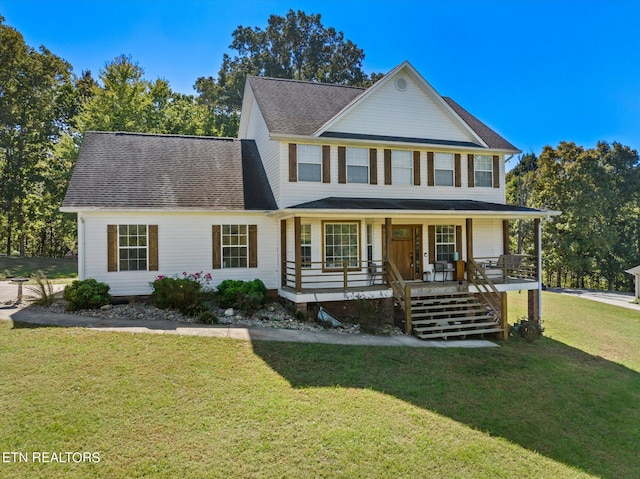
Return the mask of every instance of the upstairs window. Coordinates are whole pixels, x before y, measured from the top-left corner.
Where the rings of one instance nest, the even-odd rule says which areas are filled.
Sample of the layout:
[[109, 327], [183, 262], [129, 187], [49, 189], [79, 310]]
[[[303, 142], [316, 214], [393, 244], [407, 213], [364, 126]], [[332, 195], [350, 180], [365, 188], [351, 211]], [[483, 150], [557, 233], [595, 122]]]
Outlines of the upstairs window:
[[392, 150], [392, 184], [397, 185], [413, 185], [413, 159], [411, 151], [397, 150]]
[[347, 183], [358, 183], [369, 184], [369, 153], [367, 149], [363, 148], [354, 148], [350, 147], [346, 149], [346, 159]]
[[449, 153], [435, 153], [434, 158], [435, 181], [435, 185], [440, 186], [454, 186], [454, 155]]
[[476, 187], [493, 187], [493, 160], [492, 156], [486, 155], [475, 155], [474, 160], [474, 178]]
[[298, 181], [321, 182], [322, 178], [322, 150], [320, 145], [297, 145], [297, 155]]

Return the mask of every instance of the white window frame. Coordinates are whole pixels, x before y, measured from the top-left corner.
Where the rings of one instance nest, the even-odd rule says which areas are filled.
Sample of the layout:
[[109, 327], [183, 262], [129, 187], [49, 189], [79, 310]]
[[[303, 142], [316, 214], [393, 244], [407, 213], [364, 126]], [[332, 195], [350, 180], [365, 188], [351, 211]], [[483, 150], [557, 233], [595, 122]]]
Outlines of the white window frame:
[[[434, 185], [439, 186], [454, 186], [454, 155], [451, 153], [434, 153]], [[446, 181], [442, 181], [443, 173], [447, 173], [447, 177]], [[450, 173], [450, 179], [448, 178]], [[440, 171], [441, 175], [438, 174]]]
[[[149, 246], [148, 225], [144, 224], [118, 224], [118, 271], [148, 271], [149, 263]], [[141, 235], [140, 228], [145, 229]]]
[[[493, 187], [493, 160], [492, 156], [488, 155], [474, 155], [474, 186], [479, 187]], [[479, 178], [485, 178], [484, 180], [480, 181]]]
[[348, 260], [348, 269], [356, 269], [360, 267], [360, 221], [323, 221], [322, 225], [323, 231], [323, 270], [338, 270], [343, 269], [343, 261]]
[[[347, 183], [364, 184], [369, 184], [369, 150], [365, 148], [351, 147], [346, 147], [346, 171]], [[363, 175], [362, 175], [363, 171], [367, 172]], [[359, 175], [355, 174], [360, 171]]]
[[435, 238], [436, 261], [447, 261], [448, 263], [452, 263], [456, 249], [456, 229], [455, 225], [436, 225]]
[[[413, 185], [413, 179], [414, 175], [413, 166], [413, 155], [411, 151], [405, 150], [392, 150], [391, 159], [392, 173], [391, 171], [392, 185], [398, 185], [402, 186]], [[400, 172], [404, 172], [406, 177], [406, 171], [410, 171], [407, 180], [400, 181]]]
[[248, 268], [249, 256], [249, 239], [248, 226], [245, 224], [227, 224], [221, 226], [221, 264], [223, 269], [231, 269]]
[[311, 228], [311, 224], [301, 224], [300, 236], [301, 252], [301, 268], [312, 268], [312, 243]]
[[[297, 175], [298, 181], [309, 182], [322, 182], [322, 148], [320, 145], [298, 144], [297, 149]], [[312, 170], [314, 173], [310, 174]]]

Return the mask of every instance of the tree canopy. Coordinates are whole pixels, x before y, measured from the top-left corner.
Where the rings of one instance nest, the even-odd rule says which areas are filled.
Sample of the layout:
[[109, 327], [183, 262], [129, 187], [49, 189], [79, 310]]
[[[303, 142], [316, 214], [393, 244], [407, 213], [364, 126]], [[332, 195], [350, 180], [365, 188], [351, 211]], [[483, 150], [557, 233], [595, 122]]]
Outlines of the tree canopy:
[[[556, 147], [546, 146], [538, 159], [532, 154], [523, 156], [519, 165], [507, 174], [507, 199], [511, 204], [562, 211], [561, 215], [543, 225], [543, 260], [548, 282], [554, 279], [557, 286], [587, 287], [612, 289], [629, 288], [632, 278], [623, 271], [640, 263], [640, 158], [635, 150], [617, 143], [599, 142], [595, 148], [586, 149], [571, 142], [562, 142]], [[515, 226], [516, 248], [520, 251], [534, 248], [526, 239], [531, 237], [527, 223], [519, 222]]]
[[373, 80], [361, 69], [365, 54], [356, 44], [345, 38], [343, 32], [324, 26], [321, 21], [321, 15], [289, 10], [286, 16], [270, 15], [267, 28], [239, 26], [232, 34], [232, 42], [229, 47], [237, 53], [232, 57], [225, 53], [217, 78], [201, 77], [196, 80], [195, 88], [199, 93], [198, 101], [207, 106], [214, 115], [217, 129], [225, 136], [236, 136], [245, 82], [248, 75], [333, 83], [360, 86], [366, 86]]

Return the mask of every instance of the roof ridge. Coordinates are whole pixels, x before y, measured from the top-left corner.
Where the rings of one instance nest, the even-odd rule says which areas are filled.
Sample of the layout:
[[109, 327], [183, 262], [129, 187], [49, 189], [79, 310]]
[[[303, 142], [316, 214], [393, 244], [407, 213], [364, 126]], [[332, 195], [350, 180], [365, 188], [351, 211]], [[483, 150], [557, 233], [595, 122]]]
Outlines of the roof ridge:
[[106, 131], [88, 130], [84, 133], [102, 134], [106, 134], [118, 136], [124, 136], [122, 135], [133, 136], [160, 137], [182, 138], [214, 140], [235, 141], [239, 138], [227, 137], [220, 137], [204, 135], [193, 135], [179, 134], [159, 133], [136, 132], [114, 131]]
[[263, 76], [249, 75], [248, 78], [253, 78], [261, 80], [270, 80], [287, 82], [314, 85], [318, 85], [335, 87], [344, 88], [348, 88], [360, 90], [366, 90], [369, 88], [350, 85], [345, 85], [334, 83], [322, 82], [303, 80], [292, 79]]

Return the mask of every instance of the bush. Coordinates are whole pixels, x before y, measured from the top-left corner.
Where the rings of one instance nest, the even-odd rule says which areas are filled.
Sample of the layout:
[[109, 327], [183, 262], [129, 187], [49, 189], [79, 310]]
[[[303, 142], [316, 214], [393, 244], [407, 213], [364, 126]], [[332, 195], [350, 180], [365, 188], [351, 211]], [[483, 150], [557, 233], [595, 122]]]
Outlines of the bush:
[[219, 322], [218, 318], [212, 310], [206, 309], [198, 314], [196, 318], [196, 322], [203, 324], [218, 324]]
[[39, 272], [35, 275], [36, 286], [28, 286], [27, 288], [38, 297], [32, 302], [35, 304], [45, 306], [49, 306], [55, 302], [55, 298], [53, 288], [51, 281], [47, 279], [45, 274], [41, 271], [37, 271]]
[[151, 296], [154, 305], [161, 309], [176, 309], [186, 316], [196, 316], [207, 309], [203, 304], [202, 286], [198, 281], [188, 278], [180, 278], [158, 277], [152, 284], [154, 290]]
[[266, 301], [267, 288], [259, 278], [252, 281], [230, 280], [225, 280], [217, 286], [216, 300], [222, 308], [236, 308], [246, 312], [252, 312], [261, 308]]
[[63, 294], [63, 298], [67, 303], [67, 310], [74, 311], [84, 309], [98, 309], [105, 305], [110, 304], [112, 298], [108, 291], [111, 288], [105, 283], [99, 282], [92, 278], [80, 281], [76, 280], [66, 287]]
[[513, 330], [527, 342], [530, 343], [541, 337], [544, 331], [544, 329], [540, 324], [533, 321], [530, 321], [524, 317], [518, 323], [514, 323]]

